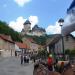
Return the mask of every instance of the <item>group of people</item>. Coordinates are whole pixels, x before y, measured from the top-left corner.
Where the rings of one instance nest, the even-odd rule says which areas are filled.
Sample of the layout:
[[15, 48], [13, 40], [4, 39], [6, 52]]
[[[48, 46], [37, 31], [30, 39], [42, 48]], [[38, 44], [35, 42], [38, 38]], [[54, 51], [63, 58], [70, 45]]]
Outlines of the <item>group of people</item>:
[[25, 63], [29, 63], [29, 56], [26, 55], [22, 55], [21, 53], [21, 59], [20, 57], [21, 61], [21, 64]]

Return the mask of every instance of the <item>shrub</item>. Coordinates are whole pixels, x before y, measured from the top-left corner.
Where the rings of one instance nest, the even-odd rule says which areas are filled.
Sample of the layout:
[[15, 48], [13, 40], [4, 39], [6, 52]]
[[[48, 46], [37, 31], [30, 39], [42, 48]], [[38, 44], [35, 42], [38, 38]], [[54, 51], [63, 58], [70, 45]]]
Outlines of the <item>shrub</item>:
[[70, 49], [66, 49], [65, 52], [66, 55], [69, 55], [71, 51]]

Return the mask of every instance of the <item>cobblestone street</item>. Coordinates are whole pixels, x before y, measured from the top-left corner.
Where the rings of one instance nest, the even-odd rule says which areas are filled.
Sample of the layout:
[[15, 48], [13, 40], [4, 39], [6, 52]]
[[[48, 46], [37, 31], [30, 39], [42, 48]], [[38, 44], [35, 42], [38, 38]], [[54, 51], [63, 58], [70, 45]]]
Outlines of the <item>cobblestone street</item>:
[[12, 57], [8, 58], [2, 58], [4, 59], [0, 58], [0, 75], [33, 75], [33, 63], [31, 61], [29, 64], [27, 63], [23, 65], [20, 64], [20, 59], [19, 58]]

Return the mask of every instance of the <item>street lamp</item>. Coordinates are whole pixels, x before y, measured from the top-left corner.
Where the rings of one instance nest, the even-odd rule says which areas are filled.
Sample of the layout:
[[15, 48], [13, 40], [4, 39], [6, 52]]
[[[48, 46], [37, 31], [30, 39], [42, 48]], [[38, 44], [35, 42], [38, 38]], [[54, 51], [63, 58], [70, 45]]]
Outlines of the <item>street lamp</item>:
[[62, 28], [64, 21], [61, 17], [58, 22], [61, 27], [61, 32], [62, 44], [63, 56], [63, 60], [65, 60], [65, 56], [64, 45], [64, 39], [62, 33]]

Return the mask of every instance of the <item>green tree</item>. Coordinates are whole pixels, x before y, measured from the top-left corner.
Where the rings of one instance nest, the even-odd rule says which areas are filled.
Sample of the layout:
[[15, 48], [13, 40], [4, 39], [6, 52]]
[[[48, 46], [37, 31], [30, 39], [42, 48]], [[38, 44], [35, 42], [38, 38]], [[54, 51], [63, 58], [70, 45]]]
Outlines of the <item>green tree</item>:
[[75, 56], [75, 49], [72, 49], [70, 53], [70, 56]]
[[69, 55], [70, 53], [70, 49], [66, 49], [65, 52], [65, 54]]
[[48, 55], [48, 54], [47, 50], [39, 50], [38, 53], [38, 57], [41, 58], [46, 59]]
[[18, 32], [15, 31], [11, 28], [10, 28], [6, 22], [0, 21], [0, 34], [3, 34], [10, 35], [13, 40], [13, 41], [17, 41], [22, 42], [21, 37], [20, 37]]

